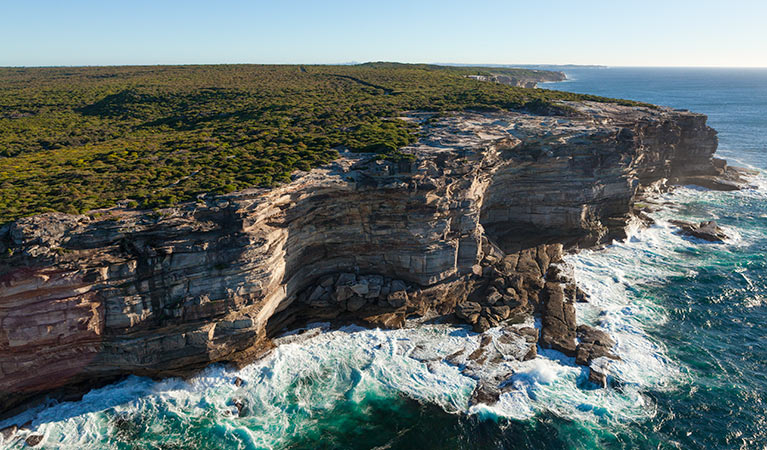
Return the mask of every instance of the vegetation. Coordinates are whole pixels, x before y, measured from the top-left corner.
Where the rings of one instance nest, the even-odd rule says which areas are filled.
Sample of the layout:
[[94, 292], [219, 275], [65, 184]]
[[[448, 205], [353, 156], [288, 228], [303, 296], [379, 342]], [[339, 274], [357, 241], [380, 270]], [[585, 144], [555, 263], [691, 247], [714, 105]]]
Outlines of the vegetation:
[[[0, 69], [0, 224], [27, 215], [48, 211], [81, 212], [112, 205], [127, 198], [132, 206], [145, 208], [166, 206], [195, 198], [200, 193], [224, 193], [255, 186], [268, 187], [288, 180], [294, 169], [307, 170], [337, 158], [337, 148], [381, 153], [381, 157], [395, 159], [404, 157], [398, 150], [416, 139], [417, 129], [397, 117], [407, 110], [447, 111], [469, 109], [548, 109], [555, 100], [609, 100], [596, 97], [536, 89], [525, 89], [471, 80], [465, 75], [486, 73], [490, 69], [375, 63], [352, 66], [184, 66]], [[491, 69], [495, 73], [535, 76], [510, 69]]]

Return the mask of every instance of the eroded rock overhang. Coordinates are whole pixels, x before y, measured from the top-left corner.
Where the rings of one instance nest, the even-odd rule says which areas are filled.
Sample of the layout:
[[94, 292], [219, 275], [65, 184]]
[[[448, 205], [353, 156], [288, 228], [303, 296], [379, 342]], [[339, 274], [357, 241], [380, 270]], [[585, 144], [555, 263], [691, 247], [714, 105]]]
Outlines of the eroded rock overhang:
[[252, 189], [155, 212], [115, 208], [84, 215], [46, 214], [23, 219], [0, 228], [0, 322], [0, 402], [6, 411], [34, 395], [69, 386], [86, 386], [127, 374], [158, 376], [179, 375], [217, 361], [246, 362], [268, 349], [270, 334], [306, 321], [344, 318], [378, 326], [400, 326], [407, 316], [430, 313], [453, 316], [480, 331], [504, 323], [521, 323], [537, 314], [542, 328], [535, 339], [525, 330], [520, 342], [554, 348], [574, 356], [578, 353], [573, 302], [583, 298], [561, 260], [565, 249], [595, 245], [621, 236], [632, 215], [633, 202], [646, 189], [663, 188], [667, 181], [736, 184], [725, 164], [712, 159], [717, 134], [705, 124], [706, 116], [685, 112], [594, 103], [571, 104], [578, 112], [569, 117], [506, 112], [468, 112], [437, 118], [425, 113], [409, 116], [422, 124], [422, 138], [406, 150], [414, 159], [395, 162], [378, 159], [373, 155], [345, 153], [335, 163], [296, 176], [292, 182], [272, 190]]

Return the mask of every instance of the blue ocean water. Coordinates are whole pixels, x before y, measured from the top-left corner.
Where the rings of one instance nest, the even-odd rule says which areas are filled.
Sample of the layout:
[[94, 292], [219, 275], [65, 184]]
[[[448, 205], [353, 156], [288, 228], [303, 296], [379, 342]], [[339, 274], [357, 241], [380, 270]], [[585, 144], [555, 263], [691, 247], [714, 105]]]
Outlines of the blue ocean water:
[[[0, 443], [0, 448], [24, 448], [23, 437], [37, 433], [45, 437], [38, 448], [63, 449], [357, 449], [380, 448], [403, 449], [767, 449], [767, 175], [767, 70], [705, 69], [614, 69], [566, 69], [570, 81], [547, 84], [548, 88], [634, 99], [707, 113], [720, 135], [719, 156], [763, 170], [752, 182], [760, 188], [727, 194], [685, 187], [665, 196], [670, 206], [653, 214], [658, 223], [600, 251], [586, 251], [570, 257], [581, 286], [591, 294], [591, 303], [578, 305], [579, 320], [607, 329], [617, 340], [616, 352], [624, 359], [612, 367], [615, 387], [604, 390], [584, 388], [585, 371], [553, 352], [514, 367], [513, 390], [493, 408], [466, 408], [475, 382], [438, 358], [476, 343], [476, 336], [464, 329], [440, 325], [424, 325], [402, 330], [367, 330], [353, 327], [323, 332], [321, 326], [299, 336], [285, 336], [272, 355], [241, 370], [212, 366], [190, 380], [154, 381], [136, 376], [89, 393], [81, 400], [31, 410], [13, 421], [32, 424], [14, 440]], [[682, 238], [667, 221], [716, 219], [733, 238], [725, 244], [708, 244]], [[416, 351], [435, 355], [430, 361], [412, 357]], [[235, 376], [245, 381], [236, 387]]]
[[709, 118], [709, 124], [719, 132], [720, 142], [718, 156], [742, 162], [762, 168], [767, 168], [767, 69], [701, 68], [575, 68], [566, 70], [567, 82], [545, 83], [541, 87], [572, 92], [592, 94], [615, 98], [624, 98], [689, 110], [706, 114]]

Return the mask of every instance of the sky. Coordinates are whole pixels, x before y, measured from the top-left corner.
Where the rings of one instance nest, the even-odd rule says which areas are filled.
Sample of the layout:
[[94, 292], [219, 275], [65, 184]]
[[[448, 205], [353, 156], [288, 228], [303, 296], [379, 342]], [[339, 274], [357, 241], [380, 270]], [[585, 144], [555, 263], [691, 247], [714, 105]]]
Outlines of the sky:
[[485, 64], [595, 64], [613, 66], [694, 66], [767, 67], [767, 0], [694, 1], [682, 0], [601, 1], [581, 0], [505, 0], [424, 1], [377, 0], [271, 1], [243, 0], [0, 0], [0, 66], [256, 63], [298, 63], [309, 64], [378, 61]]

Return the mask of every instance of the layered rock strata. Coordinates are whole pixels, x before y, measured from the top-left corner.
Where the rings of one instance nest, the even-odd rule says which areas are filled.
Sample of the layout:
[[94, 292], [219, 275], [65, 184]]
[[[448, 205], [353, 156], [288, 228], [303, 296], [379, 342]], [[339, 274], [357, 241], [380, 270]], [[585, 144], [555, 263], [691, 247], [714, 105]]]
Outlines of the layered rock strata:
[[530, 88], [536, 88], [539, 82], [553, 82], [567, 80], [566, 75], [562, 72], [556, 71], [535, 71], [537, 73], [526, 76], [517, 76], [501, 73], [491, 73], [487, 75], [470, 75], [467, 77], [478, 81], [491, 82], [517, 87]]
[[[734, 183], [726, 166], [711, 160], [718, 140], [702, 115], [680, 111], [587, 103], [570, 105], [570, 116], [539, 116], [515, 112], [463, 113], [441, 118], [415, 113], [409, 118], [422, 124], [422, 138], [406, 150], [414, 159], [389, 162], [371, 155], [345, 153], [333, 164], [296, 176], [292, 182], [272, 190], [254, 189], [217, 197], [202, 196], [197, 202], [153, 212], [116, 208], [78, 216], [54, 213], [25, 218], [0, 228], [0, 410], [7, 412], [29, 398], [58, 388], [91, 386], [127, 374], [155, 376], [183, 375], [213, 362], [244, 363], [268, 350], [271, 336], [286, 327], [314, 320], [341, 319], [388, 327], [402, 326], [406, 317], [428, 313], [454, 317], [481, 332], [498, 325], [542, 319], [533, 341], [573, 356], [585, 355], [584, 365], [610, 343], [600, 336], [590, 350], [578, 349], [574, 302], [585, 299], [561, 259], [566, 249], [599, 244], [621, 236], [632, 215], [634, 201], [643, 191], [661, 188], [668, 182]], [[524, 332], [513, 341], [531, 341]], [[527, 357], [535, 343], [519, 355]]]

